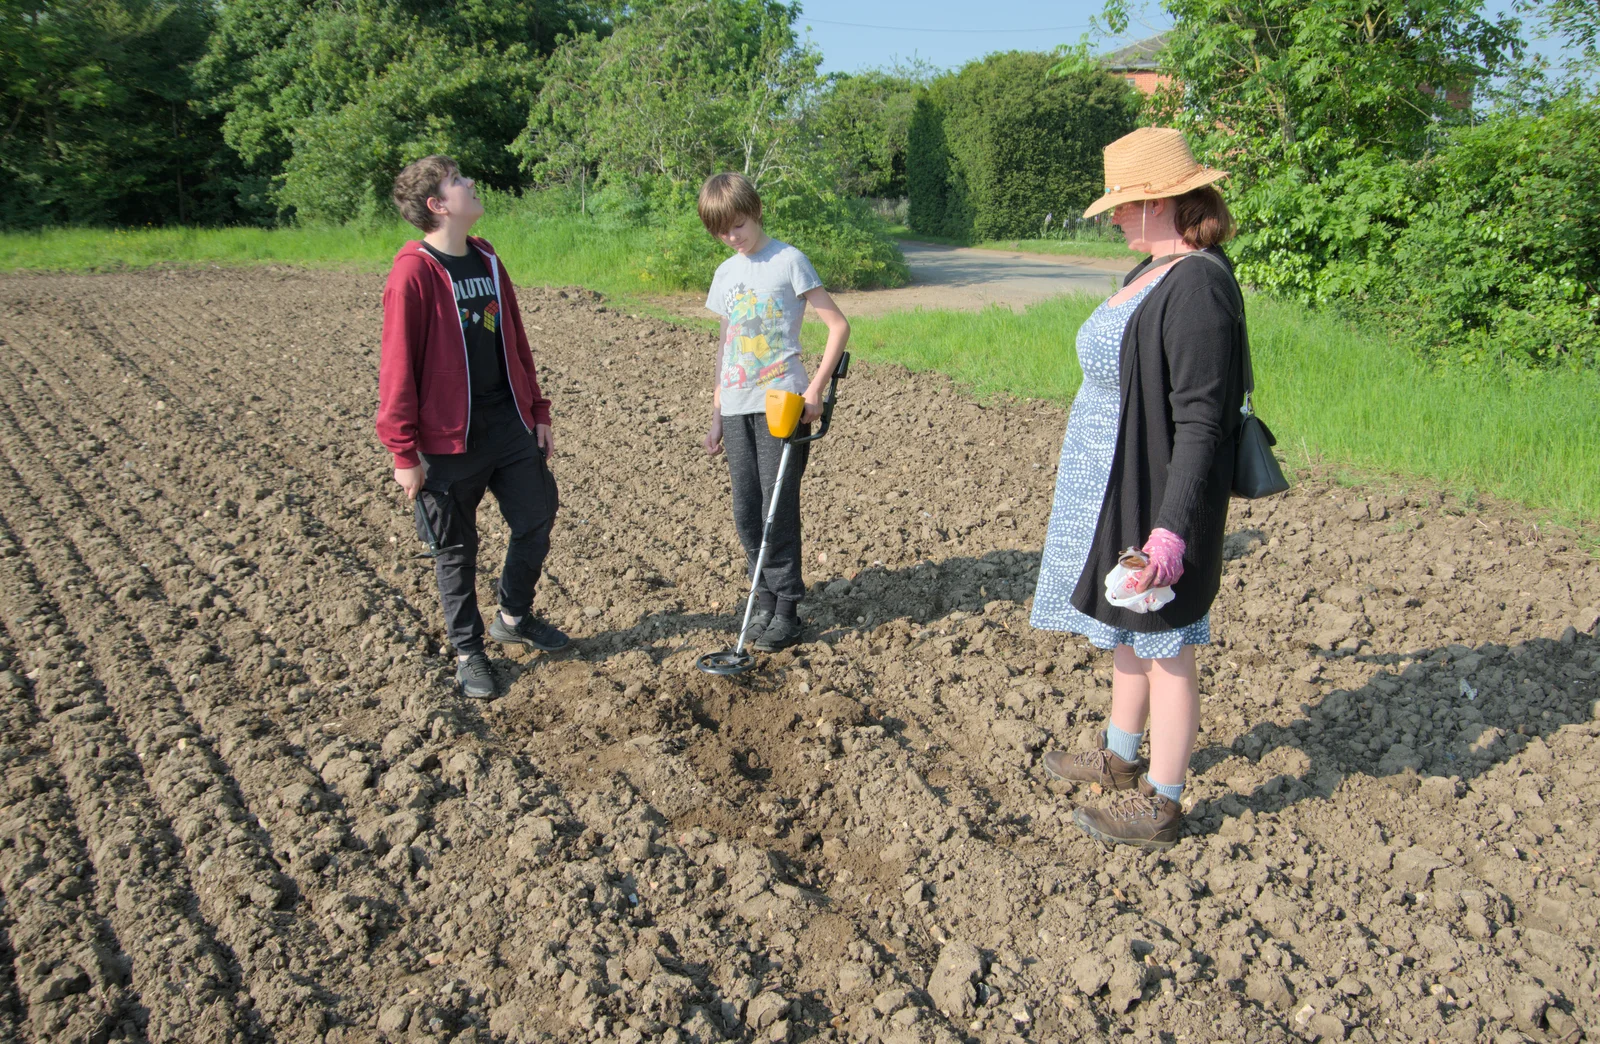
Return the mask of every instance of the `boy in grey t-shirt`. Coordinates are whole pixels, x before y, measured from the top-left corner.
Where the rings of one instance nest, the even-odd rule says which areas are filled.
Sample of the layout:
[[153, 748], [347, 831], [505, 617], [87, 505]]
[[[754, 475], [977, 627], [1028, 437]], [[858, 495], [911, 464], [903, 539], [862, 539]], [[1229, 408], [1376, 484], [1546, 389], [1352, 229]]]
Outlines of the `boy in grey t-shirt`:
[[[699, 214], [708, 231], [735, 252], [716, 272], [705, 304], [722, 319], [713, 400], [713, 416], [703, 446], [709, 456], [726, 451], [730, 472], [735, 523], [750, 569], [754, 568], [783, 445], [767, 431], [764, 397], [770, 389], [803, 394], [806, 404], [801, 423], [806, 427], [821, 414], [822, 397], [847, 343], [850, 325], [824, 288], [808, 258], [797, 248], [766, 236], [761, 225], [761, 201], [753, 185], [741, 175], [729, 173], [708, 178], [699, 195]], [[796, 607], [804, 593], [800, 544], [799, 487], [810, 446], [795, 446], [770, 534], [767, 559], [757, 583], [758, 607], [745, 637], [757, 650], [774, 651], [796, 643], [802, 634]], [[808, 302], [829, 330], [826, 349], [815, 378], [808, 380], [800, 355], [801, 320]]]

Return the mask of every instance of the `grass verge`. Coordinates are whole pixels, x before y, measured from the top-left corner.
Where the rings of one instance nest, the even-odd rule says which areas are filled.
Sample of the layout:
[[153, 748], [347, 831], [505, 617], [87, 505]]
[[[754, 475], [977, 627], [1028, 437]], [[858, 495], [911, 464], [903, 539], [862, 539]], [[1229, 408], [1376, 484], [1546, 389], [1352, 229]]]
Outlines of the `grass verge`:
[[[1280, 439], [1280, 451], [1298, 466], [1326, 458], [1371, 471], [1422, 477], [1468, 495], [1476, 492], [1512, 499], [1563, 519], [1591, 525], [1600, 519], [1600, 410], [1600, 374], [1559, 372], [1515, 382], [1427, 368], [1402, 348], [1331, 318], [1264, 298], [1252, 299], [1251, 324], [1261, 412]], [[1072, 337], [1097, 300], [1069, 296], [1042, 303], [1020, 314], [1001, 307], [975, 312], [918, 311], [854, 320], [853, 347], [862, 358], [945, 372], [980, 395], [1005, 394], [1070, 402], [1080, 380]], [[174, 263], [284, 264], [381, 270], [414, 229], [399, 224], [386, 228], [57, 230], [0, 234], [0, 272], [113, 270]], [[523, 284], [584, 285], [633, 304], [656, 289], [640, 278], [637, 263], [645, 230], [612, 227], [579, 218], [491, 210], [479, 225]], [[820, 348], [822, 329], [811, 323], [805, 333], [808, 348]]]
[[1128, 260], [1130, 269], [1138, 256], [1129, 251], [1124, 242], [1099, 239], [1030, 239], [969, 241], [957, 238], [926, 235], [912, 232], [907, 226], [890, 226], [890, 234], [897, 238], [909, 241], [1005, 252], [1014, 252], [1120, 260]]
[[[1369, 471], [1420, 477], [1468, 497], [1475, 493], [1511, 499], [1568, 522], [1592, 526], [1600, 517], [1600, 414], [1600, 374], [1556, 372], [1517, 382], [1432, 369], [1380, 337], [1295, 306], [1253, 297], [1250, 318], [1259, 411], [1279, 439], [1278, 453], [1302, 468], [1327, 457]], [[982, 396], [998, 393], [1070, 402], [1081, 380], [1073, 343], [1077, 328], [1098, 303], [1094, 298], [1066, 297], [1038, 304], [1019, 314], [999, 307], [967, 313], [922, 311], [853, 320], [852, 347], [861, 358], [947, 373]], [[805, 330], [808, 346], [820, 348], [823, 330], [817, 324]]]
[[[403, 242], [421, 236], [413, 227], [398, 222], [385, 227], [192, 228], [113, 230], [63, 228], [0, 234], [0, 272], [39, 271], [101, 271], [149, 267], [162, 264], [290, 264], [317, 267], [353, 267], [384, 272]], [[473, 231], [491, 241], [518, 283], [587, 286], [611, 295], [628, 297], [656, 290], [640, 278], [639, 263], [649, 231], [640, 228], [614, 227], [577, 217], [537, 215], [508, 208], [509, 212], [489, 211]]]

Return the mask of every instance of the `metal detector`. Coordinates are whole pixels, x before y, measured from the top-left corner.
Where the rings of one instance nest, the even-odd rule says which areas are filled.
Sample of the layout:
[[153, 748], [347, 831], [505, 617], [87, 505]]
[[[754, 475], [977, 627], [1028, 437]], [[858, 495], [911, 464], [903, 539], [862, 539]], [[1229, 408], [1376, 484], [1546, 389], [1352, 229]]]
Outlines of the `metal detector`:
[[831, 378], [822, 406], [819, 428], [809, 436], [796, 435], [804, 403], [802, 397], [790, 392], [768, 392], [767, 411], [769, 433], [784, 440], [784, 446], [763, 528], [762, 539], [756, 562], [752, 570], [750, 591], [735, 647], [705, 654], [697, 660], [697, 668], [705, 673], [724, 676], [742, 675], [755, 665], [755, 657], [744, 649], [746, 633], [756, 602], [760, 576], [767, 556], [770, 528], [774, 520], [792, 447], [821, 439], [829, 430], [836, 399], [837, 383], [848, 375], [850, 353], [844, 351]]
[[[426, 546], [426, 550], [415, 554], [413, 557], [435, 559], [445, 553], [461, 549], [465, 545], [460, 543], [440, 547], [440, 539], [431, 522], [422, 500], [423, 495], [430, 491], [419, 489], [415, 501], [415, 512], [420, 520]], [[452, 503], [452, 498], [447, 494], [434, 496], [437, 502], [442, 504], [441, 513], [442, 518]], [[446, 517], [444, 527], [447, 533], [450, 528]]]

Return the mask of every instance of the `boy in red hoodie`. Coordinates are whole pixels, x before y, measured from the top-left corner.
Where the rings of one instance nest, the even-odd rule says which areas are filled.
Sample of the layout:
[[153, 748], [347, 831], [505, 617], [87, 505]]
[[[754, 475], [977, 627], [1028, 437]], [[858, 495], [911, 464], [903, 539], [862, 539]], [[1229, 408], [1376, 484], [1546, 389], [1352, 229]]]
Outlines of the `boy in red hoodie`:
[[465, 696], [486, 700], [496, 694], [495, 677], [484, 651], [485, 632], [476, 597], [477, 508], [486, 490], [493, 492], [512, 534], [497, 589], [499, 608], [486, 633], [497, 642], [553, 651], [567, 645], [568, 637], [530, 612], [548, 546], [559, 495], [546, 461], [553, 451], [549, 400], [542, 396], [513, 288], [488, 241], [467, 234], [484, 211], [473, 184], [448, 157], [430, 156], [408, 165], [396, 178], [393, 199], [404, 218], [424, 232], [422, 240], [408, 242], [396, 256], [384, 290], [377, 434], [394, 459], [394, 477], [417, 507], [419, 537], [425, 539], [424, 514], [443, 550], [434, 561], [448, 635], [458, 657], [457, 679]]

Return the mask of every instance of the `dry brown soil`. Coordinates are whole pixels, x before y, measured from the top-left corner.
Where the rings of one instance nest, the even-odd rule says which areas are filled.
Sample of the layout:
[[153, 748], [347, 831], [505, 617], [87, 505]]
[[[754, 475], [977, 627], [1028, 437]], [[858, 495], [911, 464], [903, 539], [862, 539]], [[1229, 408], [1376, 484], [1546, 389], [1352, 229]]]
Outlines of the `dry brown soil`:
[[[1108, 657], [1025, 622], [1065, 413], [1058, 405], [970, 400], [940, 378], [859, 364], [805, 481], [810, 639], [739, 683], [699, 675], [695, 655], [726, 643], [744, 590], [722, 467], [699, 454], [710, 336], [615, 312], [585, 292], [524, 291], [524, 308], [556, 415], [563, 507], [540, 607], [576, 637], [566, 654], [497, 661], [510, 691], [488, 706], [452, 694], [433, 585], [372, 432], [380, 278], [282, 269], [0, 279], [0, 1039], [30, 1041], [886, 1041], [1571, 1041], [1600, 1035], [1595, 832], [1600, 793], [1594, 712], [1600, 567], [1569, 534], [1538, 528], [1510, 509], [1462, 505], [1423, 489], [1347, 488], [1311, 477], [1279, 501], [1236, 505], [1213, 646], [1203, 653], [1204, 720], [1183, 841], [1166, 855], [1104, 850], [1070, 826], [1073, 794], [1041, 773], [1042, 750], [1086, 745], [1108, 712]], [[505, 530], [486, 509], [487, 561], [497, 562]]]

